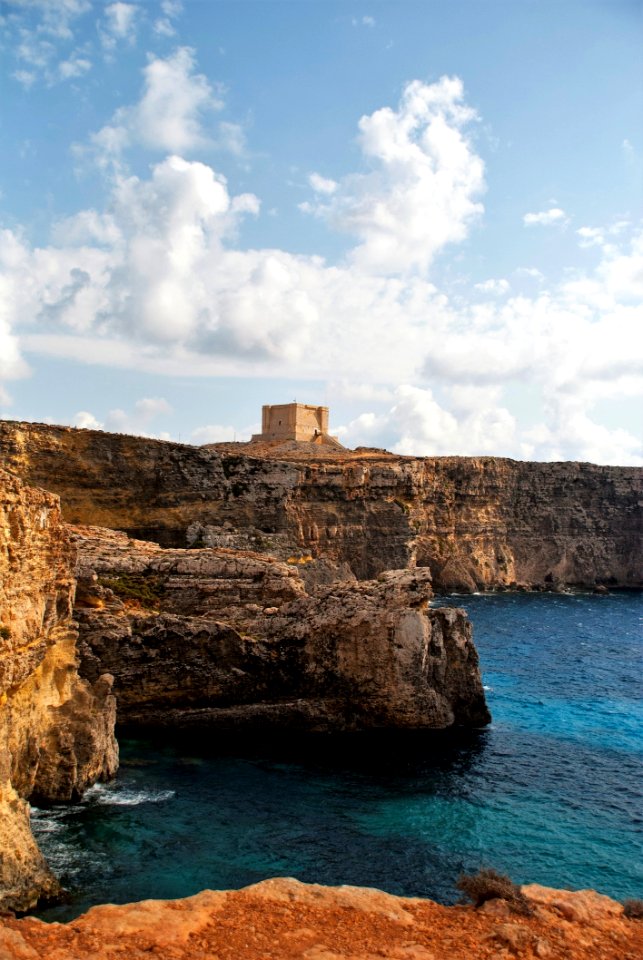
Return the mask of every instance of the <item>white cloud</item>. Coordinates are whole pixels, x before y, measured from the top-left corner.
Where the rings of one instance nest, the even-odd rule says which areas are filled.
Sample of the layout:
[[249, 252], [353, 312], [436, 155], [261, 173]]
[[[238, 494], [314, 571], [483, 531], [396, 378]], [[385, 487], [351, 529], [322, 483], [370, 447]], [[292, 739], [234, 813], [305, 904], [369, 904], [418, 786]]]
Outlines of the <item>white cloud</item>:
[[37, 74], [33, 71], [19, 69], [14, 71], [12, 75], [26, 90], [30, 89], [37, 80]]
[[249, 440], [249, 435], [238, 435], [236, 430], [233, 426], [213, 425], [205, 425], [194, 430], [191, 435], [191, 439], [195, 444], [200, 445], [209, 443], [230, 442], [237, 440]]
[[498, 392], [493, 388], [464, 388], [462, 395], [450, 395], [450, 410], [437, 402], [431, 390], [404, 385], [396, 389], [396, 403], [382, 414], [365, 413], [336, 431], [344, 444], [352, 447], [361, 445], [384, 446], [399, 454], [419, 456], [466, 455], [503, 455], [534, 460], [575, 460], [620, 465], [643, 465], [643, 451], [640, 439], [623, 429], [609, 429], [594, 421], [583, 408], [583, 399], [560, 396], [546, 406], [546, 420], [529, 429], [522, 428], [508, 409], [500, 404]]
[[[296, 377], [345, 383], [345, 397], [364, 401], [365, 412], [344, 428], [344, 437], [380, 446], [385, 442], [404, 452], [489, 452], [520, 456], [531, 444], [537, 456], [591, 454], [591, 459], [637, 456], [628, 434], [606, 430], [595, 412], [598, 402], [643, 394], [643, 346], [640, 329], [643, 288], [643, 235], [621, 225], [603, 228], [611, 243], [600, 247], [596, 267], [565, 274], [565, 281], [548, 290], [544, 282], [532, 296], [488, 297], [489, 288], [452, 301], [417, 272], [388, 275], [400, 255], [392, 241], [402, 224], [394, 219], [404, 207], [401, 196], [392, 201], [382, 185], [416, 196], [424, 148], [414, 151], [415, 137], [424, 142], [427, 127], [408, 133], [422, 107], [433, 117], [436, 97], [441, 117], [456, 93], [441, 82], [437, 90], [420, 84], [418, 105], [390, 112], [389, 134], [376, 137], [380, 152], [386, 142], [394, 155], [399, 146], [391, 131], [397, 131], [403, 172], [411, 153], [413, 175], [377, 177], [383, 207], [392, 211], [385, 256], [377, 273], [370, 220], [359, 235], [356, 248], [342, 265], [329, 265], [321, 257], [296, 255], [280, 249], [236, 249], [235, 234], [242, 217], [259, 211], [259, 201], [252, 194], [230, 195], [226, 180], [207, 165], [173, 155], [152, 167], [149, 178], [116, 176], [103, 210], [86, 209], [58, 224], [51, 245], [33, 248], [10, 230], [0, 234], [0, 273], [3, 335], [14, 349], [13, 376], [20, 372], [17, 336], [28, 351], [162, 374]], [[533, 437], [515, 421], [507, 397], [514, 387], [529, 388], [541, 398], [545, 412]], [[148, 430], [141, 410], [102, 418], [113, 429]], [[440, 211], [453, 202], [453, 178], [449, 172]], [[437, 234], [422, 238], [424, 253], [437, 250]], [[573, 399], [573, 431], [560, 413]], [[327, 204], [348, 196], [345, 180]], [[376, 111], [362, 127], [365, 137], [374, 118], [387, 111]], [[408, 127], [398, 132], [404, 115]], [[372, 197], [377, 192], [366, 175]]]
[[518, 276], [528, 277], [542, 283], [545, 278], [543, 273], [538, 268], [532, 267], [520, 267], [515, 270], [515, 274]]
[[359, 144], [372, 172], [346, 176], [327, 203], [309, 204], [304, 210], [326, 218], [335, 228], [355, 234], [360, 241], [351, 254], [352, 262], [361, 269], [382, 273], [403, 273], [426, 270], [437, 252], [448, 243], [464, 240], [470, 225], [484, 208], [476, 199], [484, 188], [483, 163], [464, 133], [466, 126], [477, 117], [475, 112], [463, 103], [463, 84], [458, 78], [443, 77], [432, 85], [414, 81], [406, 85], [397, 110], [386, 106], [360, 119]]
[[394, 452], [407, 455], [431, 455], [486, 454], [501, 455], [514, 449], [516, 422], [508, 410], [498, 406], [497, 390], [475, 389], [454, 398], [455, 413], [438, 403], [430, 389], [406, 385], [396, 388], [394, 405], [383, 414], [366, 413], [361, 415], [345, 427], [340, 427], [338, 433], [344, 443], [351, 446], [362, 445], [388, 446]]
[[636, 159], [636, 151], [634, 147], [629, 139], [625, 138], [622, 142], [622, 148], [625, 158], [628, 163], [633, 163]]
[[526, 226], [531, 226], [538, 225], [542, 226], [559, 225], [564, 225], [568, 223], [569, 219], [565, 211], [558, 207], [554, 207], [547, 210], [534, 213], [526, 213], [523, 217], [523, 221]]
[[113, 49], [119, 41], [135, 42], [136, 37], [138, 14], [138, 7], [134, 4], [119, 1], [107, 5], [104, 10], [104, 20], [100, 26], [100, 33], [103, 46], [109, 50]]
[[8, 323], [0, 317], [0, 403], [6, 404], [10, 403], [10, 396], [4, 385], [8, 381], [20, 378], [28, 374], [29, 368], [21, 356], [18, 339], [12, 332]]
[[[113, 188], [109, 215], [89, 210], [57, 225], [57, 246], [32, 250], [6, 230], [0, 252], [5, 264], [7, 327], [23, 331], [26, 348], [77, 359], [166, 374], [291, 376], [332, 379], [345, 396], [372, 404], [385, 403], [393, 385], [406, 382], [408, 391], [396, 395], [395, 413], [373, 413], [359, 423], [363, 441], [379, 444], [387, 429], [397, 450], [421, 452], [500, 452], [516, 456], [533, 440], [520, 434], [503, 399], [508, 384], [530, 384], [551, 411], [566, 397], [577, 397], [586, 418], [597, 401], [643, 394], [643, 347], [640, 324], [643, 295], [643, 235], [634, 235], [631, 248], [603, 255], [596, 269], [570, 276], [554, 290], [542, 289], [536, 296], [452, 303], [432, 285], [419, 277], [385, 278], [278, 250], [236, 250], [227, 243], [240, 217], [259, 209], [253, 195], [230, 196], [225, 180], [206, 165], [173, 157], [154, 167], [150, 179], [121, 178]], [[536, 450], [583, 452], [552, 412], [545, 424], [550, 433]], [[593, 458], [616, 455], [606, 442], [596, 442]]]
[[510, 289], [510, 284], [506, 279], [501, 278], [499, 279], [489, 279], [474, 285], [475, 289], [492, 296], [504, 296]]
[[172, 21], [176, 19], [183, 12], [183, 4], [178, 0], [162, 0], [161, 9], [163, 16], [158, 18], [154, 23], [154, 30], [157, 35], [161, 36], [170, 37], [176, 35], [176, 30]]
[[5, 388], [7, 381], [15, 380], [28, 375], [29, 369], [21, 354], [19, 340], [13, 329], [13, 313], [12, 306], [18, 292], [16, 286], [17, 277], [13, 271], [19, 266], [22, 253], [20, 244], [8, 230], [0, 230], [0, 403], [8, 404], [11, 398]]
[[79, 428], [86, 429], [102, 429], [103, 425], [90, 411], [78, 411], [72, 419], [72, 425]]
[[34, 11], [41, 15], [36, 25], [36, 32], [56, 38], [70, 40], [73, 36], [72, 25], [74, 20], [91, 10], [91, 0], [23, 0], [16, 6], [24, 11]]
[[[12, 5], [11, 18], [6, 21], [11, 32], [11, 51], [20, 65], [11, 75], [28, 90], [39, 80], [43, 80], [48, 86], [80, 75], [88, 69], [83, 67], [83, 62], [90, 63], [86, 50], [68, 49], [75, 41], [76, 20], [91, 11], [91, 3], [87, 0], [25, 0]], [[62, 56], [61, 51], [66, 48], [68, 52]]]
[[327, 391], [328, 395], [333, 397], [336, 400], [348, 400], [352, 401], [357, 400], [369, 402], [385, 402], [392, 401], [393, 397], [393, 393], [390, 387], [375, 384], [354, 382], [347, 380], [333, 380], [328, 384]]
[[614, 243], [614, 239], [618, 237], [630, 225], [628, 220], [618, 220], [610, 225], [601, 227], [600, 228], [587, 226], [579, 228], [576, 233], [579, 239], [579, 246], [584, 248], [597, 247], [602, 248], [604, 254], [608, 256], [617, 254], [618, 250]]
[[337, 182], [331, 179], [325, 178], [315, 172], [314, 172], [309, 175], [309, 183], [315, 192], [330, 195], [336, 192], [338, 186]]
[[144, 69], [144, 88], [141, 98], [135, 105], [118, 108], [111, 122], [91, 137], [92, 148], [99, 164], [105, 165], [117, 161], [125, 148], [136, 143], [156, 151], [184, 153], [212, 144], [203, 126], [206, 114], [222, 109], [223, 101], [204, 75], [195, 73], [194, 51], [182, 46], [166, 59], [152, 57]]
[[58, 70], [59, 74], [62, 79], [68, 79], [81, 76], [91, 70], [92, 64], [90, 60], [76, 52], [66, 60], [62, 61], [58, 64]]
[[561, 396], [551, 401], [547, 410], [548, 422], [543, 422], [525, 432], [521, 444], [521, 452], [524, 459], [553, 460], [563, 460], [570, 459], [616, 465], [628, 464], [643, 466], [643, 447], [640, 439], [623, 429], [609, 429], [593, 421], [583, 408], [582, 399], [571, 396]]
[[150, 432], [150, 428], [153, 421], [159, 417], [172, 413], [172, 407], [164, 398], [154, 397], [137, 400], [131, 413], [119, 408], [109, 410], [102, 422], [91, 411], [80, 411], [75, 414], [73, 420], [73, 425], [80, 428], [97, 429], [103, 429], [109, 432], [123, 433], [140, 436], [148, 436], [160, 439], [169, 439], [170, 435], [165, 431], [158, 431]]
[[240, 124], [226, 121], [221, 121], [218, 125], [218, 134], [216, 140], [216, 146], [220, 149], [224, 150], [236, 156], [243, 156], [246, 151], [246, 137], [244, 129]]

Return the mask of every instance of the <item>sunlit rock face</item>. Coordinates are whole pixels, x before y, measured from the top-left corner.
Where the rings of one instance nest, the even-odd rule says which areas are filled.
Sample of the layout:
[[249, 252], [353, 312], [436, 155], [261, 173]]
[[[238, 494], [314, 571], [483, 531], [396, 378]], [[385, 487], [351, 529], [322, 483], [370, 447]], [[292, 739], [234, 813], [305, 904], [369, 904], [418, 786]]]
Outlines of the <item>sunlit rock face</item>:
[[225, 549], [165, 549], [108, 530], [78, 527], [74, 533], [79, 552], [79, 588], [76, 612], [80, 625], [81, 673], [93, 680], [106, 671], [114, 676], [120, 721], [169, 727], [192, 726], [209, 728], [341, 732], [367, 730], [433, 730], [457, 725], [480, 726], [489, 721], [469, 622], [462, 610], [430, 610], [431, 587], [429, 570], [389, 571], [374, 581], [340, 581], [308, 593], [296, 567], [255, 553]]
[[47, 803], [77, 799], [92, 782], [113, 776], [119, 760], [114, 736], [115, 700], [111, 692], [111, 677], [99, 677], [93, 685], [79, 678], [77, 668], [77, 630], [72, 618], [75, 551], [61, 518], [58, 497], [28, 486], [0, 469], [0, 823], [0, 908], [25, 909], [42, 895], [53, 893], [58, 888], [30, 833], [28, 798]]
[[224, 960], [371, 960], [375, 957], [391, 960], [459, 960], [466, 958], [540, 958], [551, 960], [633, 960], [643, 952], [643, 924], [624, 915], [623, 905], [592, 891], [571, 892], [536, 886], [522, 887], [527, 910], [517, 913], [506, 900], [490, 900], [480, 909], [463, 906], [446, 907], [425, 899], [397, 897], [379, 890], [348, 886], [332, 887], [301, 883], [294, 879], [275, 878], [235, 891], [204, 891], [183, 900], [148, 900], [132, 904], [96, 906], [70, 924], [44, 923], [31, 918], [0, 920], [0, 955], [25, 960], [91, 957], [98, 960], [123, 956], [138, 960], [157, 955], [182, 960], [217, 958]]
[[490, 457], [410, 458], [373, 450], [341, 451], [298, 442], [235, 444], [196, 447], [92, 431], [4, 421], [0, 423], [0, 452], [9, 468], [27, 480], [60, 494], [65, 518], [71, 522], [100, 524], [169, 546], [242, 546], [282, 558], [311, 557], [301, 571], [308, 585], [351, 576], [367, 580], [388, 569], [428, 566], [436, 591], [529, 587], [536, 588], [607, 585], [637, 587], [642, 583], [640, 560], [643, 471], [633, 467], [611, 467], [580, 463], [530, 463]]

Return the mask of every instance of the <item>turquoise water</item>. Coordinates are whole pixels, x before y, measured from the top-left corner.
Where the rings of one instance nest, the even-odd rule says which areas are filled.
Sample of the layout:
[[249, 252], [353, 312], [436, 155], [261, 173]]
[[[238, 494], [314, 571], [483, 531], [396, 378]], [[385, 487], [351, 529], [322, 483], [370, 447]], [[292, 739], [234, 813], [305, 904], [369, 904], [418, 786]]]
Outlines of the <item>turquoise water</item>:
[[219, 737], [209, 742], [176, 743], [121, 738], [122, 767], [115, 783], [93, 787], [80, 805], [33, 811], [34, 829], [43, 850], [71, 893], [69, 903], [39, 913], [44, 919], [68, 919], [98, 902], [186, 896], [204, 888], [232, 888], [280, 874], [328, 884], [351, 883], [454, 902], [458, 874], [490, 865], [517, 880], [574, 888], [592, 887], [617, 898], [643, 896], [643, 715], [641, 678], [643, 674], [643, 594], [616, 594], [610, 597], [504, 594], [442, 598], [435, 603], [464, 606], [473, 622], [493, 724], [482, 732], [403, 739], [305, 742], [289, 749], [265, 742], [236, 748]]

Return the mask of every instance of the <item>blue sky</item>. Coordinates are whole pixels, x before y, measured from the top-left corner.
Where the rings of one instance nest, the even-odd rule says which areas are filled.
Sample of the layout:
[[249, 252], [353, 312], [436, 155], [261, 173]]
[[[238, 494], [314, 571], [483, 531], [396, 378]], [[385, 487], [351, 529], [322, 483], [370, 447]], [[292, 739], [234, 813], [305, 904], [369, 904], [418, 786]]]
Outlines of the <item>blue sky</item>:
[[643, 464], [640, 409], [643, 390], [643, 70], [643, 4], [631, 0], [426, 2], [225, 1], [221, 0], [95, 3], [85, 0], [0, 2], [1, 91], [0, 116], [0, 409], [2, 416], [149, 434], [195, 443], [246, 437], [259, 426], [261, 404], [296, 400], [330, 405], [332, 427], [348, 445], [376, 445], [411, 454], [494, 454], [529, 459]]

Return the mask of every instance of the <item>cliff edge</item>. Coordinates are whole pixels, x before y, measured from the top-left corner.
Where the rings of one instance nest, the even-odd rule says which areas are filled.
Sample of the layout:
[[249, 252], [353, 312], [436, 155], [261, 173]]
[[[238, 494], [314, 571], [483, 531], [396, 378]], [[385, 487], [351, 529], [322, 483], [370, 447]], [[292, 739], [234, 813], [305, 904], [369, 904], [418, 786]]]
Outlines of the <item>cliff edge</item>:
[[175, 960], [373, 960], [512, 960], [638, 960], [643, 951], [643, 922], [625, 918], [622, 905], [591, 891], [569, 892], [534, 886], [522, 887], [531, 915], [516, 914], [505, 901], [491, 900], [480, 909], [460, 906], [445, 907], [428, 900], [397, 897], [372, 889], [307, 885], [292, 879], [272, 879], [238, 891], [205, 891], [183, 900], [97, 906], [69, 924], [47, 924], [35, 919], [0, 920], [0, 955], [18, 960], [89, 958], [96, 960], [126, 956], [134, 960], [158, 957]]
[[233, 731], [355, 732], [363, 730], [433, 730], [457, 725], [484, 726], [489, 720], [470, 624], [463, 610], [428, 608], [432, 594], [429, 570], [388, 571], [374, 581], [345, 581], [308, 592], [296, 566], [257, 553], [222, 548], [166, 549], [97, 527], [75, 527], [72, 531], [78, 551], [78, 589], [76, 612], [80, 627], [81, 673], [94, 682], [104, 671], [114, 676], [119, 721], [153, 726], [215, 728]]
[[75, 800], [94, 781], [111, 777], [117, 769], [118, 755], [114, 737], [115, 701], [111, 693], [111, 677], [100, 676], [93, 685], [79, 678], [77, 667], [77, 630], [72, 618], [75, 551], [60, 516], [58, 498], [47, 492], [26, 487], [18, 480], [0, 469], [0, 823], [0, 909], [27, 909], [40, 897], [56, 893], [58, 886], [30, 833], [28, 799], [36, 799], [41, 803]]
[[428, 567], [436, 591], [607, 586], [641, 588], [643, 472], [640, 468], [600, 466], [586, 463], [529, 463], [491, 457], [412, 458], [371, 450], [337, 451], [300, 443], [223, 444], [200, 447], [70, 428], [0, 420], [0, 453], [6, 466], [29, 483], [45, 487], [60, 495], [65, 519], [73, 523], [91, 523], [128, 532], [131, 536], [178, 548], [192, 545], [246, 547], [284, 559], [309, 555], [314, 564], [303, 571], [311, 583], [354, 576], [365, 580], [391, 568]]

